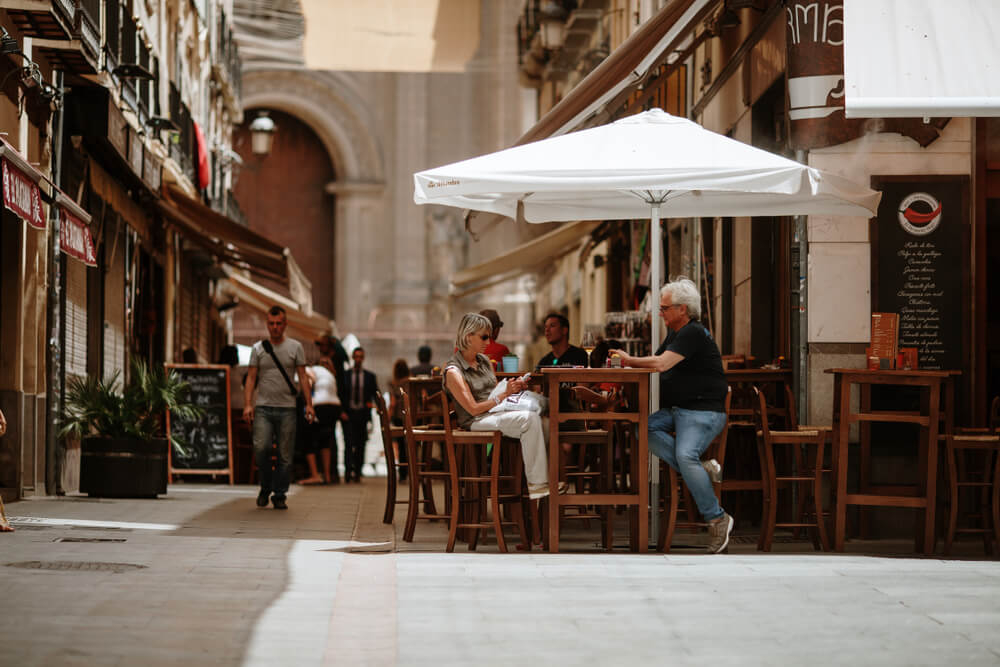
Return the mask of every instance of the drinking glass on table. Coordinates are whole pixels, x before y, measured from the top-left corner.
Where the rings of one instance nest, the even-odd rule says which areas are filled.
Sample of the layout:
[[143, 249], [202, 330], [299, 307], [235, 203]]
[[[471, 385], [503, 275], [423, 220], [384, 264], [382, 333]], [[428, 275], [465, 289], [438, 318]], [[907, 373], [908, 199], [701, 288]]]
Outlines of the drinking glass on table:
[[588, 367], [590, 367], [591, 355], [592, 352], [596, 346], [596, 337], [592, 331], [586, 330], [583, 334], [581, 341], [581, 346], [586, 352], [588, 356]]

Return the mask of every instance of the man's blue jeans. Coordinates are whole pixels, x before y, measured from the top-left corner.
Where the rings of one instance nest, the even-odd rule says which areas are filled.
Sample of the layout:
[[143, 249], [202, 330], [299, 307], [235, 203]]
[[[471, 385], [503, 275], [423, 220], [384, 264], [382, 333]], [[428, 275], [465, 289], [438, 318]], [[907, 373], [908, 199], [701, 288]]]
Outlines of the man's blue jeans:
[[[262, 491], [272, 493], [276, 499], [284, 499], [290, 483], [290, 476], [296, 436], [296, 407], [287, 407], [257, 406], [255, 410], [253, 425], [253, 447]], [[271, 446], [277, 443], [278, 461], [276, 471], [272, 474], [271, 459]]]
[[648, 423], [649, 451], [666, 462], [680, 473], [705, 521], [711, 521], [723, 516], [724, 512], [716, 498], [710, 478], [701, 464], [701, 457], [716, 436], [720, 433], [726, 422], [726, 413], [685, 409], [675, 407], [668, 409], [662, 409], [650, 415]]

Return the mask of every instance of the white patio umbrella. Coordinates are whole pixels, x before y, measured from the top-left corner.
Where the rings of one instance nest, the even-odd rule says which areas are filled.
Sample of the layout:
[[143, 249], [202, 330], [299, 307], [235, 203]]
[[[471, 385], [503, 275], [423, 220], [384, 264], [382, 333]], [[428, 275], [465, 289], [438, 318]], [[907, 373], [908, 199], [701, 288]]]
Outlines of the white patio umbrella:
[[[651, 289], [660, 289], [660, 217], [719, 216], [773, 216], [815, 214], [871, 217], [876, 212], [881, 193], [839, 177], [714, 133], [691, 121], [654, 109], [606, 125], [542, 140], [414, 174], [416, 204], [441, 204], [516, 217], [518, 202], [523, 204], [524, 219], [535, 223], [576, 220], [652, 218]], [[660, 340], [660, 320], [652, 313], [652, 345]], [[650, 388], [656, 406], [657, 383]], [[654, 292], [652, 307], [659, 303]]]

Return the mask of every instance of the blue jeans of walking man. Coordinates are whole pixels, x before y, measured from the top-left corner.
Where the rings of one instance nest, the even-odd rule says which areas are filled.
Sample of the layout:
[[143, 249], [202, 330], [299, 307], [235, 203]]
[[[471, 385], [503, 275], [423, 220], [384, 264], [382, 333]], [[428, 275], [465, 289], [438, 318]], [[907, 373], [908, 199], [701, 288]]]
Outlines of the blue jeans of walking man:
[[[253, 444], [254, 454], [259, 473], [262, 492], [272, 493], [276, 499], [283, 500], [286, 496], [289, 487], [297, 424], [296, 408], [265, 406], [257, 406], [253, 423]], [[276, 470], [272, 472], [271, 459], [272, 444], [277, 444], [278, 461]]]
[[724, 512], [715, 495], [711, 480], [701, 462], [701, 457], [716, 436], [720, 433], [726, 422], [726, 413], [701, 410], [691, 410], [674, 407], [667, 409], [662, 409], [649, 416], [648, 433], [649, 450], [680, 473], [705, 521], [710, 522], [723, 516]]

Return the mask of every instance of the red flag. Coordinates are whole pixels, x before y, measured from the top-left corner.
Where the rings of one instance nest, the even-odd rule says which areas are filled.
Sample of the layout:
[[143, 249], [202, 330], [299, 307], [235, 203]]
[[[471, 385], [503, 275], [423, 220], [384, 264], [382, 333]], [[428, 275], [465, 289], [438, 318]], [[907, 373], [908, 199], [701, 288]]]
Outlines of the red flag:
[[208, 151], [204, 136], [198, 122], [193, 122], [196, 140], [197, 164], [197, 186], [199, 190], [207, 188], [210, 182], [210, 173]]

